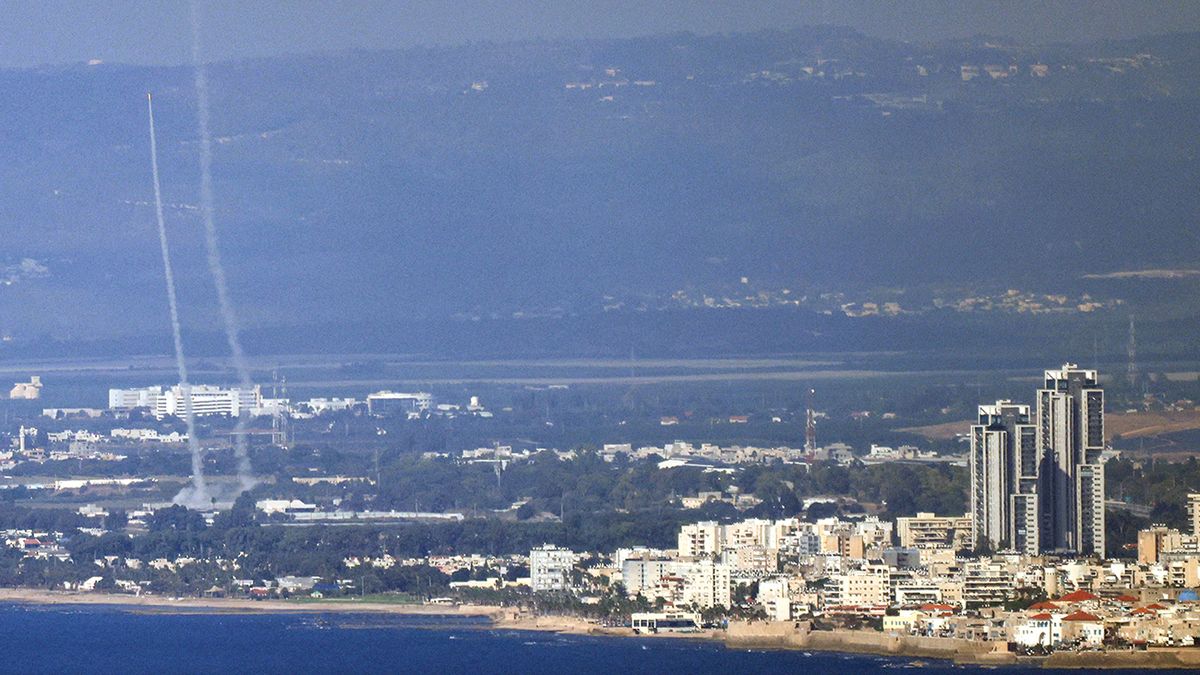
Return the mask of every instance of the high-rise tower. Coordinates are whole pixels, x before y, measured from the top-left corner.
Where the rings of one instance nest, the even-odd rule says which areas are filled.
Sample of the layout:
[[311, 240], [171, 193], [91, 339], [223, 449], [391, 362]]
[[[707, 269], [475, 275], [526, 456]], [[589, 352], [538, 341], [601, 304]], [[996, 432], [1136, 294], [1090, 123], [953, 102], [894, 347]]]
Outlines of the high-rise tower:
[[1095, 370], [1084, 370], [1068, 363], [1060, 369], [1045, 371], [1044, 387], [1037, 391], [1036, 418], [1028, 406], [1005, 401], [979, 407], [978, 422], [971, 427], [970, 474], [970, 505], [976, 540], [994, 549], [1008, 549], [1031, 555], [1053, 551], [1104, 555], [1104, 476], [1101, 458], [1104, 447], [1103, 409], [1105, 400]]
[[975, 526], [975, 543], [985, 543], [993, 549], [1010, 548], [1032, 555], [1037, 553], [1040, 542], [1036, 492], [1039, 466], [1036, 439], [1036, 426], [1031, 423], [1030, 407], [1002, 400], [993, 405], [978, 406], [978, 423], [972, 426], [970, 459], [971, 485], [970, 506]]
[[1082, 369], [1068, 363], [1058, 370], [1045, 371], [1044, 387], [1037, 392], [1038, 451], [1042, 468], [1038, 488], [1040, 497], [1042, 549], [1068, 551], [1086, 554], [1104, 555], [1104, 477], [1101, 455], [1104, 449], [1104, 395], [1095, 370]]

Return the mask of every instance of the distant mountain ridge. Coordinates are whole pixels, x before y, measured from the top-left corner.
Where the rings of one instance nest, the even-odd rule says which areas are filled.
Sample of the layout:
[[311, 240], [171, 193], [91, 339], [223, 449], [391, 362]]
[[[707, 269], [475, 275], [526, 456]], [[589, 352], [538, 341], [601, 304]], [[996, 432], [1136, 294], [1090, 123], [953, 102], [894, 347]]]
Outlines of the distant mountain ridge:
[[[532, 42], [217, 63], [211, 70], [218, 221], [237, 305], [249, 327], [430, 318], [529, 307], [592, 307], [605, 293], [654, 292], [748, 277], [837, 288], [939, 283], [1049, 285], [1124, 269], [1191, 267], [1200, 259], [1197, 121], [1200, 117], [1200, 38], [1195, 33], [1089, 45], [1022, 46], [982, 39], [922, 45], [874, 39], [843, 28], [816, 28], [744, 35]], [[0, 266], [39, 270], [0, 288], [0, 330], [15, 335], [99, 336], [159, 332], [166, 319], [151, 216], [143, 92], [155, 92], [163, 173], [185, 322], [202, 329], [212, 323], [214, 298], [203, 260], [197, 198], [195, 110], [189, 69], [99, 65], [0, 71]]]

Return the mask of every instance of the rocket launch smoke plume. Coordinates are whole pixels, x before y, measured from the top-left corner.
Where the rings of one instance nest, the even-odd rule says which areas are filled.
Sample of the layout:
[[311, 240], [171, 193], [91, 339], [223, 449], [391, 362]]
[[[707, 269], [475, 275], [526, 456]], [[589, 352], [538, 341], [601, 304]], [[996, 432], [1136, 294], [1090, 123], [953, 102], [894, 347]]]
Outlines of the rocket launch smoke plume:
[[[214, 283], [225, 334], [240, 387], [246, 389], [253, 386], [239, 334], [238, 320], [230, 298], [225, 273], [221, 259], [214, 217], [212, 178], [212, 150], [210, 124], [209, 89], [206, 69], [201, 57], [200, 24], [197, 5], [194, 1], [189, 4], [192, 34], [192, 56], [194, 71], [194, 86], [197, 98], [197, 115], [200, 146], [200, 209], [205, 231], [205, 240], [208, 267]], [[254, 486], [254, 481], [244, 433], [249, 416], [240, 414], [234, 432], [235, 452], [240, 487], [244, 490]]]
[[174, 277], [164, 219], [157, 155], [157, 150], [152, 98], [148, 92], [147, 99], [149, 123], [151, 162], [155, 203], [155, 212], [165, 277], [176, 364], [180, 388], [184, 398], [186, 429], [189, 449], [191, 453], [192, 485], [179, 493], [175, 501], [189, 505], [208, 505], [209, 497], [208, 490], [203, 474], [202, 454], [196, 435], [194, 412], [192, 407], [191, 392], [183, 346]]

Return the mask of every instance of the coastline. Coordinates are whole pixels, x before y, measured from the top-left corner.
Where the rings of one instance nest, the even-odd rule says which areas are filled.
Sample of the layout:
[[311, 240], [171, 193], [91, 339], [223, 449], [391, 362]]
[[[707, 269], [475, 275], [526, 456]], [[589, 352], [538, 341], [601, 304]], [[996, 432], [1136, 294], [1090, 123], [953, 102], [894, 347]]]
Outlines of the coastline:
[[329, 599], [317, 601], [256, 600], [237, 598], [182, 598], [3, 587], [0, 591], [0, 603], [47, 605], [83, 605], [121, 607], [136, 611], [171, 613], [365, 613], [402, 616], [478, 617], [487, 619], [495, 629], [544, 632], [583, 636], [710, 641], [735, 649], [796, 650], [942, 660], [959, 665], [1061, 669], [1200, 669], [1200, 649], [1174, 648], [1155, 648], [1139, 651], [1056, 652], [1047, 658], [1024, 657], [997, 649], [995, 644], [952, 638], [929, 638], [885, 634], [871, 631], [811, 631], [804, 623], [731, 622], [725, 630], [709, 629], [691, 633], [636, 635], [628, 628], [603, 627], [579, 617], [526, 614], [512, 608], [481, 605], [426, 605], [364, 601], [353, 599]]
[[332, 599], [319, 601], [299, 601], [272, 599], [256, 600], [237, 598], [204, 598], [156, 596], [137, 596], [113, 593], [62, 591], [19, 588], [0, 588], [0, 603], [55, 605], [98, 605], [142, 608], [151, 611], [189, 611], [219, 613], [369, 613], [407, 615], [481, 617], [494, 620], [504, 613], [504, 607], [472, 605], [425, 605]]
[[1174, 648], [1151, 648], [1145, 651], [1056, 652], [1048, 657], [1028, 657], [999, 649], [999, 644], [955, 638], [934, 638], [894, 635], [871, 631], [814, 631], [790, 622], [731, 622], [726, 630], [709, 629], [691, 633], [634, 634], [631, 628], [602, 627], [575, 617], [514, 615], [510, 609], [508, 614], [492, 618], [493, 624], [497, 628], [554, 632], [575, 635], [652, 639], [701, 640], [720, 643], [731, 649], [787, 650], [882, 656], [920, 660], [929, 659], [967, 666], [1024, 668], [1108, 670], [1115, 669], [1177, 669], [1200, 670], [1200, 649]]

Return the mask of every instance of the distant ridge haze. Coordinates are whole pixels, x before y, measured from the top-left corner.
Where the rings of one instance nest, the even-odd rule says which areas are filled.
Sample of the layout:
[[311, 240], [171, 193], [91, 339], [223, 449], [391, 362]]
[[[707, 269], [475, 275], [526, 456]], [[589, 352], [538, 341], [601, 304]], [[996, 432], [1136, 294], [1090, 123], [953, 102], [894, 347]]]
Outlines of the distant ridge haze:
[[[1197, 146], [1200, 40], [1195, 34], [1057, 47], [998, 46], [983, 40], [914, 47], [836, 27], [713, 37], [674, 35], [625, 39], [496, 44], [226, 63], [212, 68], [217, 214], [235, 301], [248, 326], [428, 318], [548, 308], [589, 309], [606, 293], [669, 293], [684, 286], [734, 282], [743, 276], [803, 289], [950, 283], [1055, 290], [1088, 274], [1144, 268], [1190, 269], [1200, 257]], [[0, 153], [0, 234], [15, 282], [0, 288], [0, 329], [13, 334], [106, 335], [162, 331], [166, 315], [154, 240], [142, 103], [146, 90], [155, 92], [165, 196], [176, 255], [184, 323], [203, 328], [215, 315], [198, 220], [195, 121], [188, 68], [109, 66], [0, 71]]]
[[[699, 34], [722, 34], [815, 25], [845, 25], [879, 38], [932, 41], [983, 34], [1011, 37], [1023, 42], [1076, 42], [1200, 30], [1200, 5], [1182, 0], [1149, 4], [1132, 0], [1010, 0], [1002, 3], [985, 0], [916, 0], [900, 3], [877, 0], [752, 0], [738, 3], [665, 0], [649, 4], [630, 0], [527, 0], [516, 2], [485, 0], [385, 2], [380, 0], [254, 1], [213, 0], [200, 4], [212, 60], [223, 60], [357, 49], [380, 49], [534, 39], [622, 38], [688, 31]], [[92, 60], [153, 65], [175, 65], [189, 62], [188, 9], [186, 2], [165, 3], [148, 0], [127, 0], [117, 3], [87, 3], [76, 0], [13, 1], [5, 5], [5, 38], [0, 44], [0, 66], [76, 63]]]

